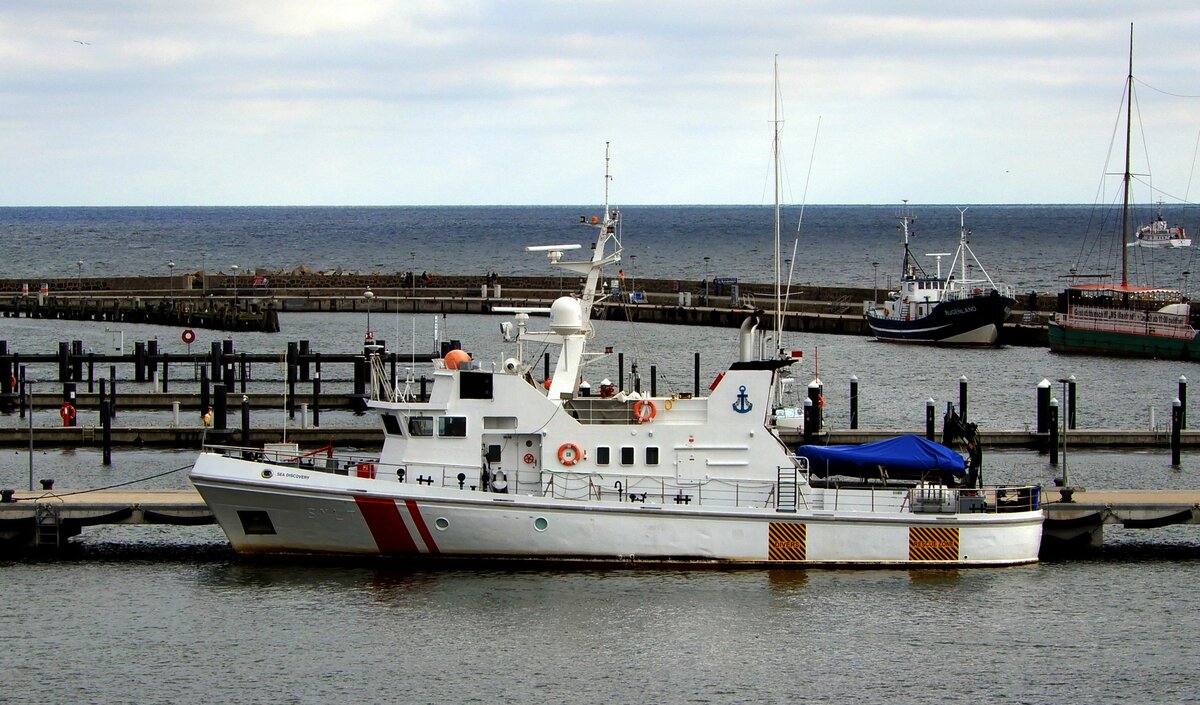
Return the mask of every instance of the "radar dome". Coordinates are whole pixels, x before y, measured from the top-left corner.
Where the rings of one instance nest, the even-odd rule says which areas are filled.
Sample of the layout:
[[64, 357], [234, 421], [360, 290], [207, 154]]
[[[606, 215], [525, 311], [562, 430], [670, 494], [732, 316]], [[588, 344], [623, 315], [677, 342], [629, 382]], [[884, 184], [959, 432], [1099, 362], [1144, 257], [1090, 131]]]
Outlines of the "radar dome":
[[583, 330], [583, 318], [582, 309], [579, 301], [572, 297], [560, 297], [552, 303], [550, 311], [550, 327], [554, 332], [564, 335], [574, 334]]

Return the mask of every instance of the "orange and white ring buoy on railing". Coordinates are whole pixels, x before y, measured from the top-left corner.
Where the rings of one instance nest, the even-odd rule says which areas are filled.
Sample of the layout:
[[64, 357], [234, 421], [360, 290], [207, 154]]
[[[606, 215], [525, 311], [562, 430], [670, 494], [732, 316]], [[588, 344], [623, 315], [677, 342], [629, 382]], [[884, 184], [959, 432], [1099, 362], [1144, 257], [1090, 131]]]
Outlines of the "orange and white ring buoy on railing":
[[638, 400], [633, 407], [633, 412], [639, 423], [646, 423], [653, 419], [656, 415], [656, 408], [653, 402], [649, 400]]
[[560, 446], [557, 452], [557, 456], [560, 463], [566, 466], [572, 466], [579, 462], [582, 458], [582, 452], [578, 445], [572, 442], [568, 442]]
[[72, 421], [76, 418], [76, 407], [68, 401], [63, 403], [62, 407], [60, 409], [60, 416], [64, 426], [70, 426]]

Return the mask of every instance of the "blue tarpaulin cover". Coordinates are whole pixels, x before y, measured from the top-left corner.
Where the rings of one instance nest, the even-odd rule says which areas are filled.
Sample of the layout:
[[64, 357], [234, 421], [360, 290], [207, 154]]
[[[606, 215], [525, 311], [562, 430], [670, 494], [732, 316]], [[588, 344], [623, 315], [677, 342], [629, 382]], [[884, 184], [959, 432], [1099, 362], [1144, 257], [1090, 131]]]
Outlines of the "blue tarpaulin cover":
[[966, 475], [964, 458], [956, 452], [940, 444], [915, 435], [907, 435], [887, 440], [858, 445], [819, 446], [807, 445], [797, 448], [797, 455], [807, 458], [813, 472], [824, 476], [836, 474], [862, 475], [864, 470], [873, 475], [876, 466], [883, 466], [891, 477], [919, 475], [924, 473], [961, 478]]

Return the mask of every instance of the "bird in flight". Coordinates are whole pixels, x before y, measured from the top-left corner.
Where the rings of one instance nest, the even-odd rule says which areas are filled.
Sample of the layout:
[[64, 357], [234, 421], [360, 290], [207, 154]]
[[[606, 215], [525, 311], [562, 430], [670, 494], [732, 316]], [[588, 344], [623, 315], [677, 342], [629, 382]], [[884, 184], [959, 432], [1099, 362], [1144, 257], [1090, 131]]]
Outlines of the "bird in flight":
[[90, 43], [88, 42], [83, 41], [79, 40], [72, 40], [76, 43], [83, 45], [90, 45]]

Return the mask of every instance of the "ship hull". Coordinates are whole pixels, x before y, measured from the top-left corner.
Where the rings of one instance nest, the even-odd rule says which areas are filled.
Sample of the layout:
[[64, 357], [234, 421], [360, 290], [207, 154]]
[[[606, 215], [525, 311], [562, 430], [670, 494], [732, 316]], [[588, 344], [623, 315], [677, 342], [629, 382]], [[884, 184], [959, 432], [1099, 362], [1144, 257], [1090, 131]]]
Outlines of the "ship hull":
[[1200, 339], [1183, 337], [1171, 337], [1141, 333], [1073, 328], [1051, 320], [1048, 329], [1048, 341], [1051, 351], [1061, 353], [1083, 354], [1188, 361], [1200, 360]]
[[1014, 301], [1009, 297], [989, 295], [939, 303], [929, 315], [910, 320], [890, 318], [868, 313], [867, 318], [869, 326], [877, 339], [888, 342], [931, 343], [950, 345], [969, 345], [980, 346], [995, 345], [998, 341], [1001, 328]]
[[244, 554], [313, 554], [408, 557], [415, 559], [485, 559], [539, 561], [577, 560], [640, 563], [714, 563], [735, 565], [996, 566], [1035, 562], [1040, 548], [1043, 514], [1039, 508], [1005, 513], [920, 514], [902, 511], [902, 503], [888, 511], [780, 511], [758, 507], [702, 507], [673, 502], [671, 497], [598, 501], [488, 493], [341, 476], [317, 471], [267, 473], [261, 463], [206, 453], [199, 459], [191, 477], [237, 552]]

